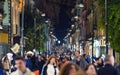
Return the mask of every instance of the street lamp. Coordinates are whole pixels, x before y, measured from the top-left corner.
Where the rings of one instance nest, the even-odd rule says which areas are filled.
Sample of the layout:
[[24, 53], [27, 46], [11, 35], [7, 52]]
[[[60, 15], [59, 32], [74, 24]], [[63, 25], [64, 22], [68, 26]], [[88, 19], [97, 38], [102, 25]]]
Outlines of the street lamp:
[[83, 0], [78, 0], [78, 4], [75, 6], [78, 8], [83, 8], [84, 7]]
[[23, 56], [24, 52], [24, 7], [25, 3], [24, 0], [23, 0], [22, 5], [23, 5], [22, 8], [23, 6], [22, 11], [22, 20], [21, 33], [21, 42], [22, 40], [21, 45], [21, 56]]
[[76, 8], [83, 8], [84, 7], [83, 0], [78, 0], [78, 4], [77, 2]]
[[72, 29], [75, 25], [73, 24], [71, 25]]
[[78, 16], [74, 16], [75, 19], [77, 20], [79, 17]]
[[44, 13], [42, 13], [41, 16], [44, 17], [47, 15]]
[[59, 40], [58, 43], [59, 44], [62, 42]]
[[50, 21], [48, 20], [44, 21], [47, 23]]
[[51, 30], [50, 34], [54, 33], [52, 32]]

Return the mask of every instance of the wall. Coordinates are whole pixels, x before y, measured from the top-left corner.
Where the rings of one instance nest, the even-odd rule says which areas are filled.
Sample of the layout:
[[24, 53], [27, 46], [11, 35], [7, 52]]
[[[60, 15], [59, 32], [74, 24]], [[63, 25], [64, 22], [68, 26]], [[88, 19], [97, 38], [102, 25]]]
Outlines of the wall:
[[8, 34], [6, 33], [0, 33], [0, 43], [3, 43], [8, 44]]

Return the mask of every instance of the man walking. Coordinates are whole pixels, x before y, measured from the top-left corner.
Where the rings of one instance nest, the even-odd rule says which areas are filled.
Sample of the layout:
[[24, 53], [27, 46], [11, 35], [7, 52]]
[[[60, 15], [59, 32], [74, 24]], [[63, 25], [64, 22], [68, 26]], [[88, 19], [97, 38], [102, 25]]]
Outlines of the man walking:
[[26, 69], [26, 64], [25, 59], [21, 57], [17, 57], [15, 61], [15, 63], [17, 70], [9, 75], [34, 75], [34, 73], [32, 73], [27, 67]]
[[110, 55], [106, 55], [105, 58], [105, 66], [98, 71], [98, 75], [120, 75], [118, 70], [114, 67], [114, 57]]
[[85, 59], [80, 56], [80, 51], [77, 51], [75, 52], [76, 58], [74, 61], [76, 64], [80, 66], [80, 68], [84, 70], [88, 64], [85, 60]]

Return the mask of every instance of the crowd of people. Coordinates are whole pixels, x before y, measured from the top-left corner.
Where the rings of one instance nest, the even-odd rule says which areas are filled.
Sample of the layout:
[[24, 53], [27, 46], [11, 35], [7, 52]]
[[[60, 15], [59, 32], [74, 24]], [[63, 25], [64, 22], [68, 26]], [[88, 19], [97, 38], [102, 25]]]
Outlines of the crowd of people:
[[80, 55], [80, 52], [78, 51], [74, 51], [76, 52], [66, 52], [60, 53], [46, 54], [48, 53], [40, 54], [34, 53], [34, 55], [30, 54], [25, 54], [24, 58], [16, 55], [13, 55], [13, 59], [11, 60], [9, 60], [7, 56], [3, 56], [5, 57], [1, 59], [0, 64], [0, 75], [120, 75], [120, 69], [116, 67], [114, 67], [114, 57], [111, 55], [107, 55], [104, 57], [94, 58], [94, 61], [91, 62], [91, 60], [90, 56], [86, 54]]

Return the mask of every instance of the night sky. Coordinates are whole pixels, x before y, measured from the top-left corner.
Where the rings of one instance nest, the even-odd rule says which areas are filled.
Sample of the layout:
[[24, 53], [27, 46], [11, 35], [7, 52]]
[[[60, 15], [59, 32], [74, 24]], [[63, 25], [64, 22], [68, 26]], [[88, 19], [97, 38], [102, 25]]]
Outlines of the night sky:
[[69, 17], [66, 12], [68, 9], [68, 7], [66, 6], [61, 6], [60, 12], [59, 15], [60, 16], [59, 19], [59, 25], [56, 25], [55, 28], [54, 33], [55, 31], [55, 35], [62, 43], [63, 41], [63, 40], [67, 33], [68, 27], [69, 29], [71, 24], [70, 23], [71, 19]]
[[[41, 12], [41, 8], [46, 14], [48, 18], [49, 17], [51, 21], [52, 22], [53, 22], [54, 31], [53, 33], [58, 39], [59, 40], [63, 43], [64, 42], [63, 40], [66, 35], [68, 32], [67, 30], [70, 28], [71, 24], [71, 13], [72, 15], [71, 11], [74, 6], [75, 1], [71, 0], [68, 1], [68, 0], [64, 0], [65, 1], [66, 1], [68, 2], [64, 2], [63, 4], [63, 0], [60, 0], [62, 1], [61, 2], [60, 4], [55, 4], [55, 2], [57, 3], [57, 1], [53, 1], [53, 3], [51, 0], [51, 2], [48, 0], [45, 4], [45, 0], [36, 0], [35, 3], [35, 7], [39, 9]], [[34, 24], [32, 15], [34, 15], [30, 13], [30, 10], [29, 12], [27, 7], [27, 9], [25, 15], [25, 24], [26, 22], [25, 26], [26, 24], [25, 28], [29, 27], [27, 26], [32, 26], [30, 27], [34, 26], [31, 24]], [[31, 6], [31, 5], [29, 6], [28, 4], [28, 7], [32, 7]], [[56, 7], [58, 8], [53, 8]]]

